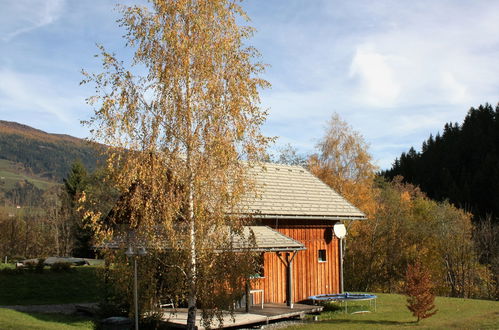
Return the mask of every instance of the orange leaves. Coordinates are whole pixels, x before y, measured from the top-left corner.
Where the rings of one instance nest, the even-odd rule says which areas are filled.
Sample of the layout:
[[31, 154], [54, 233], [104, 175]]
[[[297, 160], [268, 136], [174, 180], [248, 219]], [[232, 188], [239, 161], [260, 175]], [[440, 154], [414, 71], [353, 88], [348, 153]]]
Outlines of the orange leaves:
[[[240, 159], [254, 160], [261, 159], [269, 139], [259, 131], [267, 115], [260, 107], [259, 89], [271, 85], [258, 76], [265, 67], [257, 61], [258, 52], [252, 48], [243, 46], [253, 29], [237, 26], [239, 16], [247, 17], [234, 0], [152, 0], [148, 7], [120, 7], [123, 17], [119, 23], [128, 31], [124, 37], [127, 46], [134, 47], [135, 53], [129, 68], [101, 47], [104, 72], [97, 75], [85, 75], [85, 82], [95, 82], [98, 97], [94, 103], [95, 113], [89, 124], [95, 128], [94, 139], [100, 139], [109, 146], [108, 168], [113, 182], [122, 195], [115, 213], [123, 225], [148, 237], [158, 236], [156, 232], [161, 227], [163, 239], [156, 242], [158, 247], [167, 239], [172, 249], [164, 258], [181, 270], [182, 281], [188, 281], [190, 304], [195, 304], [196, 294], [203, 300], [203, 306], [212, 307], [213, 290], [208, 290], [220, 275], [210, 266], [215, 262], [235, 268], [226, 277], [240, 278], [247, 269], [230, 256], [214, 252], [215, 243], [226, 239], [217, 230], [227, 225], [236, 229], [241, 226], [241, 218], [226, 219], [226, 209], [236, 212], [237, 202], [250, 186]], [[185, 295], [185, 288], [169, 287], [177, 296]], [[151, 249], [150, 254], [157, 255], [161, 254]]]
[[375, 211], [375, 193], [373, 184], [376, 168], [371, 162], [372, 158], [368, 152], [368, 146], [361, 135], [353, 129], [336, 114], [334, 114], [328, 123], [325, 130], [325, 134], [316, 146], [320, 153], [311, 156], [309, 160], [309, 167], [311, 172], [346, 198], [346, 199], [359, 208], [369, 216]]
[[408, 297], [407, 300], [408, 304], [407, 307], [417, 319], [418, 323], [422, 319], [430, 317], [436, 313], [434, 302], [435, 296], [433, 292], [433, 285], [431, 279], [431, 275], [428, 269], [419, 261], [409, 265], [406, 274], [406, 286], [405, 290]]

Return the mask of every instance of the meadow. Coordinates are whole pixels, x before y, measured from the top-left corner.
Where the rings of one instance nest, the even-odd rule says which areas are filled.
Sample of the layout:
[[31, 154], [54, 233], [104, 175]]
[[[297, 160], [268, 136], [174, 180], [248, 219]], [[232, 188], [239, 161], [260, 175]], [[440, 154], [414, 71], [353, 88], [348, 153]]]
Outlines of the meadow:
[[12, 266], [2, 265], [0, 269], [10, 268], [10, 271], [0, 270], [0, 305], [29, 305], [52, 304], [98, 302], [100, 298], [100, 289], [98, 283], [97, 273], [98, 267], [86, 266], [73, 267], [69, 272], [53, 272], [46, 266], [42, 274], [32, 271], [24, 271], [17, 273]]
[[398, 294], [378, 294], [376, 312], [369, 313], [345, 314], [343, 309], [321, 313], [317, 322], [311, 320], [301, 325], [290, 327], [289, 330], [328, 329], [332, 328], [351, 329], [367, 329], [376, 328], [380, 329], [393, 328], [441, 329], [499, 329], [499, 301], [438, 297], [434, 300], [438, 312], [433, 316], [416, 323], [415, 319], [406, 307], [406, 297]]
[[[14, 274], [12, 265], [0, 265], [0, 324], [2, 329], [92, 329], [93, 324], [91, 319], [78, 316], [53, 314], [24, 313], [2, 308], [2, 305], [62, 304], [71, 303], [98, 302], [100, 298], [100, 290], [97, 277], [98, 266], [85, 266], [75, 267], [69, 272], [53, 272], [46, 268], [43, 273], [29, 272]], [[441, 297], [437, 297], [435, 303], [438, 310], [437, 314], [429, 318], [416, 323], [414, 318], [406, 308], [406, 299], [403, 295], [393, 294], [378, 294], [376, 312], [351, 314], [345, 313], [343, 308], [329, 308], [333, 310], [322, 312], [318, 317], [318, 321], [314, 321], [311, 315], [305, 322], [288, 328], [290, 330], [326, 329], [335, 328], [348, 329], [397, 328], [440, 329], [499, 329], [499, 302], [495, 301]], [[357, 310], [366, 310], [368, 306], [357, 306], [349, 304], [349, 312]], [[11, 271], [1, 271], [7, 267]]]

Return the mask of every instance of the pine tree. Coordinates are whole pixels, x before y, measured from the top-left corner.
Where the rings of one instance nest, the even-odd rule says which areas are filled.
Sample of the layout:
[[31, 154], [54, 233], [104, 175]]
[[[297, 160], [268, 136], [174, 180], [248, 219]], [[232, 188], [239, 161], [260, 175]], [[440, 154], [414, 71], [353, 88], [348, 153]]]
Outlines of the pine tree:
[[78, 200], [87, 189], [89, 185], [89, 176], [87, 170], [81, 161], [78, 160], [73, 163], [69, 172], [67, 178], [63, 179], [65, 194], [63, 201], [68, 212], [72, 229], [72, 233], [74, 244], [72, 254], [78, 257], [93, 257], [94, 255], [92, 251], [92, 241], [93, 231], [86, 226], [86, 220], [77, 210], [79, 205]]
[[63, 179], [65, 189], [70, 199], [72, 207], [76, 204], [76, 200], [83, 191], [87, 188], [88, 184], [88, 174], [86, 169], [82, 162], [78, 160], [73, 163], [67, 177]]
[[418, 261], [413, 264], [408, 266], [406, 277], [406, 295], [408, 296], [407, 301], [408, 302], [407, 307], [417, 319], [417, 323], [422, 319], [430, 317], [436, 313], [434, 302], [435, 297], [432, 291], [433, 289], [433, 285], [431, 281], [431, 276], [429, 270], [422, 265], [421, 262]]

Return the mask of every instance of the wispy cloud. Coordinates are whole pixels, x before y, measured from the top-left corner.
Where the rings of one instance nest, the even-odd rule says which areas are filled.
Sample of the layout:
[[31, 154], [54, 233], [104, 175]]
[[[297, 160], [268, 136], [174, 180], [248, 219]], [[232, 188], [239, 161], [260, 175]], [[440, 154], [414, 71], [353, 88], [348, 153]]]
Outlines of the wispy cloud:
[[[277, 5], [273, 2], [260, 2], [256, 10], [250, 7], [256, 13], [261, 42], [257, 46], [262, 48], [264, 55], [271, 54], [270, 61], [273, 66], [268, 74], [268, 79], [274, 83], [274, 89], [264, 95], [264, 103], [271, 106], [268, 132], [274, 130], [288, 134], [285, 139], [297, 141], [300, 145], [313, 146], [313, 141], [322, 135], [322, 124], [336, 111], [367, 139], [381, 166], [388, 166], [397, 155], [411, 146], [419, 147], [424, 139], [440, 130], [446, 122], [461, 122], [468, 108], [487, 102], [495, 103], [499, 100], [499, 3], [491, 1], [462, 1], [444, 0], [440, 1], [424, 0], [413, 2], [391, 0], [375, 1], [318, 1], [305, 5], [303, 1], [290, 0], [284, 5]], [[280, 125], [282, 121], [290, 124], [286, 130]]]
[[[291, 143], [304, 152], [311, 152], [317, 140], [322, 134], [325, 123], [335, 111], [362, 134], [371, 145], [374, 156], [382, 167], [389, 166], [395, 157], [412, 145], [418, 147], [429, 134], [440, 130], [445, 122], [462, 120], [468, 108], [485, 102], [496, 103], [499, 97], [499, 1], [420, 0], [416, 1], [381, 0], [377, 1], [367, 0], [344, 1], [338, 0], [253, 0], [243, 2], [258, 32], [250, 42], [262, 52], [264, 62], [271, 65], [265, 76], [274, 86], [262, 94], [263, 105], [270, 108], [270, 117], [264, 129], [267, 134], [281, 137], [279, 144]], [[76, 73], [83, 67], [92, 73], [102, 70], [92, 57], [95, 42], [103, 43], [122, 57], [126, 56], [120, 47], [122, 31], [115, 24], [116, 12], [112, 10], [116, 1], [0, 0], [0, 44], [4, 43], [0, 60], [0, 116], [4, 119], [13, 118], [13, 113], [19, 113], [16, 120], [26, 123], [44, 118], [52, 121], [45, 124], [60, 127], [60, 132], [72, 134], [80, 128], [77, 109], [88, 115], [90, 109], [86, 107], [80, 94], [91, 95], [92, 91], [76, 87], [81, 77]], [[120, 0], [120, 2], [134, 3], [138, 0]]]
[[[364, 8], [365, 12], [375, 16], [370, 18], [375, 28], [359, 32], [360, 43], [352, 60], [352, 66], [364, 79], [359, 82], [364, 98], [371, 99], [373, 91], [380, 98], [384, 95], [393, 96], [387, 101], [394, 101], [392, 105], [399, 106], [411, 106], [429, 104], [454, 104], [458, 106], [470, 106], [472, 102], [486, 102], [490, 96], [497, 96], [497, 87], [499, 83], [499, 76], [489, 74], [499, 70], [498, 56], [499, 48], [495, 46], [499, 41], [499, 4], [491, 2], [422, 1], [416, 3], [390, 2], [391, 8], [380, 14], [373, 10], [374, 5]], [[365, 43], [372, 46], [371, 50], [365, 51]], [[374, 78], [369, 78], [371, 72]]]
[[0, 12], [0, 39], [5, 42], [8, 42], [17, 36], [39, 28], [52, 23], [60, 17], [64, 6], [64, 0], [4, 0], [2, 4], [2, 9]]
[[68, 86], [61, 90], [61, 85], [53, 81], [49, 78], [34, 74], [21, 73], [5, 69], [0, 69], [0, 113], [4, 119], [8, 119], [7, 113], [15, 114], [25, 112], [37, 113], [54, 122], [61, 122], [65, 124], [74, 125], [77, 120], [72, 112], [75, 110], [75, 105], [83, 104], [83, 98], [74, 94]]

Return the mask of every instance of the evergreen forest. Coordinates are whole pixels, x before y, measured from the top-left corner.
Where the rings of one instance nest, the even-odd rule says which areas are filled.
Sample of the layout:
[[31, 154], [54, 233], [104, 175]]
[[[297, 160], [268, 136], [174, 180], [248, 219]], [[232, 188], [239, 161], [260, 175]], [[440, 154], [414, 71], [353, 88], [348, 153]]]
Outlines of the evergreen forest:
[[381, 174], [389, 180], [402, 175], [403, 181], [420, 187], [430, 198], [440, 201], [447, 200], [458, 207], [472, 213], [476, 222], [487, 217], [499, 224], [499, 103], [495, 108], [488, 103], [469, 110], [462, 124], [454, 123], [446, 123], [442, 132], [430, 137], [422, 144], [421, 151], [417, 151], [412, 147], [395, 160], [392, 167]]

